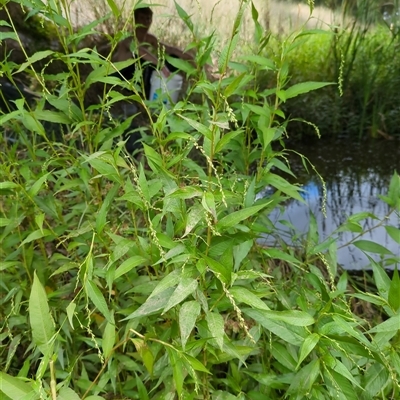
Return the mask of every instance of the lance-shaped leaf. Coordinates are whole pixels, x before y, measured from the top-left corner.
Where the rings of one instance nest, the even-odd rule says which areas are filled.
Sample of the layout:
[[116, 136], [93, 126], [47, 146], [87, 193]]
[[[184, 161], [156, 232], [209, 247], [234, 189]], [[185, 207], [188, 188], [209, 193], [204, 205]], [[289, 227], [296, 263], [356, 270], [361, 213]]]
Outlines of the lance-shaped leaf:
[[206, 320], [207, 322], [208, 328], [212, 336], [215, 340], [219, 348], [222, 350], [224, 342], [224, 321], [222, 316], [218, 313], [213, 312], [209, 312], [206, 316]]
[[180, 309], [179, 314], [179, 324], [181, 335], [182, 347], [185, 351], [185, 346], [190, 335], [195, 325], [198, 316], [199, 316], [201, 309], [200, 303], [196, 301], [189, 301], [184, 303]]
[[255, 215], [264, 208], [268, 206], [272, 202], [270, 201], [265, 203], [247, 208], [231, 213], [220, 219], [216, 226], [218, 230], [229, 228], [234, 226], [250, 217]]
[[55, 333], [54, 323], [49, 309], [47, 295], [45, 290], [35, 272], [34, 274], [34, 278], [29, 300], [29, 317], [32, 330], [32, 336], [34, 344], [39, 348], [43, 355], [46, 355], [52, 346], [52, 339]]
[[108, 309], [106, 301], [103, 295], [95, 283], [89, 280], [86, 284], [85, 286], [88, 296], [93, 303], [97, 308], [103, 315], [107, 320], [109, 322], [113, 323], [110, 311]]
[[5, 373], [0, 371], [0, 398], [3, 399], [2, 394], [13, 400], [33, 400], [38, 398], [38, 396], [34, 390], [26, 383], [21, 379], [11, 376]]
[[184, 300], [188, 296], [194, 292], [197, 288], [198, 284], [197, 280], [189, 278], [181, 278], [179, 283], [174, 292], [168, 301], [163, 311], [163, 314]]

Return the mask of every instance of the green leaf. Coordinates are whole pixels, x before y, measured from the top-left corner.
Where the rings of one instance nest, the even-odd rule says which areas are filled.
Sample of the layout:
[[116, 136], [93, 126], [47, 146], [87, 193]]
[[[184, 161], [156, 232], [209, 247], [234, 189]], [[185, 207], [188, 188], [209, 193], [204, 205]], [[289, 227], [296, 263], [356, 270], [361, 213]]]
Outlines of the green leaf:
[[178, 352], [176, 350], [169, 347], [166, 347], [167, 352], [170, 360], [170, 365], [172, 366], [173, 374], [173, 379], [176, 390], [179, 398], [181, 397], [183, 389], [184, 375], [185, 367], [184, 369], [184, 364], [181, 359]]
[[73, 390], [70, 388], [66, 387], [62, 387], [59, 392], [57, 398], [57, 400], [80, 400], [80, 396]]
[[267, 174], [266, 183], [274, 187], [279, 190], [283, 193], [301, 202], [301, 203], [305, 203], [304, 197], [300, 196], [299, 192], [302, 189], [298, 187], [289, 183], [288, 181], [281, 177], [275, 174], [271, 173]]
[[263, 253], [264, 253], [268, 256], [273, 259], [281, 260], [285, 261], [291, 265], [298, 267], [300, 266], [302, 262], [295, 257], [279, 249], [275, 248], [269, 248], [267, 249], [262, 249]]
[[206, 320], [207, 322], [208, 328], [212, 336], [215, 340], [220, 349], [222, 350], [224, 342], [224, 321], [222, 316], [218, 313], [212, 312], [208, 312], [206, 316]]
[[211, 258], [212, 257], [203, 256], [203, 260], [205, 260], [208, 268], [216, 275], [219, 280], [228, 285], [231, 281], [231, 269], [230, 269], [221, 263]]
[[27, 61], [20, 65], [20, 66], [17, 72], [16, 73], [22, 72], [23, 71], [29, 66], [36, 62], [41, 60], [55, 53], [53, 52], [55, 51], [46, 50], [45, 51], [41, 51], [37, 52], [30, 57], [28, 57]]
[[214, 195], [210, 192], [204, 192], [202, 200], [202, 204], [205, 210], [208, 211], [213, 217], [215, 222], [217, 220], [216, 209], [215, 201], [214, 199]]
[[298, 362], [296, 368], [297, 369], [303, 361], [311, 352], [315, 347], [319, 341], [320, 337], [317, 333], [313, 333], [307, 337], [304, 341], [300, 349], [300, 353]]
[[134, 268], [141, 265], [145, 265], [149, 262], [148, 261], [147, 259], [141, 256], [135, 255], [137, 256], [133, 256], [126, 260], [119, 266], [115, 272], [114, 279], [115, 280], [122, 276], [126, 274]]
[[[277, 321], [281, 321], [294, 326], [308, 326], [314, 324], [315, 322], [314, 318], [307, 313], [302, 311], [295, 310], [281, 311], [276, 311], [268, 310], [270, 311], [262, 310], [257, 310], [258, 315], [262, 316], [266, 319]], [[249, 311], [251, 310], [245, 309], [243, 311], [247, 314], [251, 316], [256, 310], [252, 310], [249, 314]]]
[[381, 392], [385, 385], [389, 376], [389, 371], [386, 366], [379, 363], [373, 363], [366, 372], [364, 376], [364, 382], [363, 386], [366, 393], [373, 399], [377, 394]]
[[[145, 386], [142, 381], [136, 373], [136, 385], [138, 390], [139, 398], [145, 400], [149, 400], [149, 398], [147, 390]], [[87, 398], [85, 399], [87, 400]]]
[[394, 311], [398, 311], [400, 307], [400, 283], [399, 274], [397, 268], [396, 268], [393, 274], [392, 280], [390, 285], [388, 297], [388, 301], [390, 305]]
[[243, 73], [235, 77], [234, 77], [234, 78], [230, 84], [226, 87], [224, 93], [224, 97], [228, 98], [230, 96], [234, 93], [241, 84], [244, 79], [246, 82], [246, 77], [248, 77], [248, 74], [244, 73]]
[[289, 352], [287, 348], [287, 347], [276, 341], [273, 341], [272, 344], [271, 354], [279, 363], [289, 369], [290, 371], [294, 371], [296, 368], [296, 363], [293, 357]]
[[36, 196], [41, 189], [43, 184], [46, 182], [50, 174], [50, 172], [49, 172], [40, 177], [29, 189], [28, 192], [29, 196], [33, 197]]
[[109, 211], [112, 204], [112, 202], [114, 198], [117, 194], [120, 187], [120, 185], [116, 184], [114, 184], [112, 188], [108, 192], [105, 198], [97, 215], [96, 220], [96, 230], [99, 235], [101, 234], [107, 222], [106, 220], [108, 211]]
[[154, 374], [153, 373], [154, 362], [154, 358], [153, 354], [147, 344], [144, 345], [139, 348], [139, 353], [143, 361], [143, 363], [150, 375]]
[[66, 114], [62, 112], [52, 111], [45, 109], [47, 110], [36, 110], [34, 111], [34, 115], [36, 119], [50, 122], [57, 124], [70, 124], [73, 122], [71, 118], [69, 118]]
[[72, 329], [74, 329], [73, 320], [74, 313], [76, 308], [76, 303], [72, 302], [67, 306], [66, 310], [68, 319]]
[[40, 239], [44, 237], [52, 235], [52, 233], [50, 230], [46, 229], [40, 230], [42, 229], [39, 229], [35, 231], [30, 233], [21, 243], [20, 246], [22, 246], [33, 241]]
[[116, 337], [115, 324], [113, 323], [107, 322], [106, 326], [103, 333], [102, 343], [102, 347], [105, 359], [111, 356], [113, 348], [115, 344]]
[[262, 67], [261, 70], [265, 69], [266, 70], [275, 70], [276, 66], [274, 61], [268, 58], [262, 56], [256, 55], [247, 55], [240, 58], [254, 63], [257, 64]]
[[234, 286], [229, 289], [229, 291], [233, 296], [237, 302], [246, 304], [254, 308], [260, 309], [263, 310], [270, 310], [270, 308], [258, 297], [249, 290], [244, 287], [240, 286]]
[[354, 385], [358, 387], [359, 389], [363, 390], [359, 383], [357, 381], [353, 376], [351, 372], [348, 369], [339, 359], [332, 357], [333, 359], [331, 365], [328, 365], [336, 372], [344, 377]]
[[269, 201], [262, 204], [243, 209], [229, 214], [224, 217], [218, 221], [217, 226], [216, 224], [218, 230], [224, 230], [228, 228], [233, 227], [239, 223], [255, 215], [260, 211], [269, 205], [273, 201]]
[[294, 394], [292, 393], [302, 394], [309, 393], [309, 392], [317, 378], [320, 372], [320, 363], [319, 359], [314, 359], [308, 364], [304, 367], [293, 377], [292, 382], [288, 390], [287, 389], [287, 394]]
[[229, 61], [231, 60], [233, 51], [236, 48], [239, 37], [239, 33], [236, 33], [228, 42], [222, 49], [218, 59], [218, 69], [220, 73], [224, 73], [227, 67]]
[[179, 283], [171, 297], [169, 299], [163, 311], [163, 314], [184, 300], [188, 296], [194, 292], [197, 288], [198, 284], [197, 280], [188, 278], [181, 278]]
[[333, 317], [332, 317], [337, 327], [342, 329], [343, 331], [348, 333], [349, 335], [353, 337], [369, 349], [371, 348], [371, 344], [370, 343], [362, 333], [357, 330], [353, 329], [352, 323], [350, 323], [337, 314], [334, 314]]
[[271, 319], [266, 318], [263, 310], [249, 309], [243, 309], [242, 311], [251, 318], [253, 319], [266, 329], [270, 331], [283, 340], [287, 342], [296, 346], [301, 346], [308, 334], [304, 332], [299, 331], [298, 328], [289, 326], [285, 323], [281, 321], [275, 321]]
[[199, 122], [192, 119], [187, 118], [182, 115], [178, 114], [179, 116], [192, 126], [195, 130], [203, 135], [208, 139], [211, 140], [212, 136], [212, 133], [210, 129], [204, 125]]
[[32, 331], [32, 336], [34, 344], [39, 348], [43, 355], [46, 355], [52, 348], [52, 341], [55, 334], [55, 328], [48, 304], [48, 301], [46, 292], [35, 272], [29, 300], [29, 318]]
[[190, 17], [184, 9], [174, 0], [175, 7], [178, 13], [180, 19], [185, 22], [185, 23], [191, 32], [193, 33], [194, 26], [190, 18]]
[[380, 333], [385, 332], [396, 332], [400, 330], [400, 314], [396, 314], [396, 315], [391, 317], [385, 321], [379, 324], [368, 331], [369, 332], [373, 333], [374, 332]]
[[379, 306], [383, 306], [388, 305], [388, 302], [386, 300], [379, 296], [368, 293], [356, 293], [354, 294], [349, 294], [350, 297], [354, 297]]
[[[5, 195], [14, 193], [14, 190], [12, 189], [16, 189], [19, 188], [19, 185], [13, 182], [7, 181], [3, 182], [0, 182], [0, 195]], [[0, 123], [1, 125], [1, 120]]]
[[120, 15], [121, 14], [119, 9], [114, 0], [107, 0], [107, 2], [115, 17], [118, 18]]
[[181, 237], [184, 237], [188, 235], [204, 217], [204, 211], [203, 207], [198, 204], [194, 204], [190, 210], [187, 214], [186, 225], [184, 235]]
[[392, 226], [385, 226], [385, 228], [387, 232], [393, 240], [400, 244], [400, 229]]
[[88, 296], [95, 306], [96, 306], [100, 313], [102, 313], [108, 322], [113, 323], [112, 318], [109, 310], [108, 309], [107, 304], [103, 295], [100, 290], [94, 282], [90, 280], [88, 280], [85, 285], [85, 288]]
[[392, 255], [393, 257], [393, 253], [380, 244], [371, 241], [365, 240], [359, 240], [352, 243], [361, 250], [367, 252], [379, 254], [384, 255]]
[[170, 287], [165, 290], [149, 297], [144, 304], [143, 304], [135, 311], [128, 316], [123, 321], [125, 320], [147, 316], [155, 313], [163, 309], [174, 291], [174, 287]]
[[303, 82], [294, 85], [284, 91], [284, 94], [282, 100], [286, 101], [287, 100], [296, 97], [301, 94], [307, 93], [311, 91], [319, 89], [326, 86], [336, 84], [335, 82]]
[[389, 186], [389, 188], [387, 196], [379, 196], [380, 198], [397, 211], [400, 211], [400, 176], [395, 172], [392, 177]]
[[325, 380], [327, 381], [328, 385], [332, 387], [332, 392], [331, 390], [332, 395], [336, 395], [341, 392], [344, 396], [344, 399], [349, 400], [359, 400], [359, 398], [355, 392], [355, 391], [349, 380], [344, 377], [340, 374], [334, 370], [328, 367], [324, 373]]
[[26, 383], [22, 380], [18, 378], [9, 375], [5, 373], [0, 371], [0, 392], [7, 396], [12, 400], [32, 400], [38, 398], [38, 397], [34, 390]]
[[375, 283], [380, 295], [386, 300], [388, 300], [388, 294], [390, 289], [391, 283], [391, 281], [384, 269], [374, 260], [369, 256], [367, 255], [373, 269], [373, 276]]
[[200, 304], [196, 301], [190, 301], [184, 303], [180, 309], [179, 314], [179, 325], [180, 329], [182, 346], [183, 350], [185, 350], [185, 346], [190, 335], [194, 327], [201, 310]]
[[199, 360], [193, 357], [188, 354], [184, 354], [183, 356], [184, 358], [190, 365], [194, 370], [211, 374]]

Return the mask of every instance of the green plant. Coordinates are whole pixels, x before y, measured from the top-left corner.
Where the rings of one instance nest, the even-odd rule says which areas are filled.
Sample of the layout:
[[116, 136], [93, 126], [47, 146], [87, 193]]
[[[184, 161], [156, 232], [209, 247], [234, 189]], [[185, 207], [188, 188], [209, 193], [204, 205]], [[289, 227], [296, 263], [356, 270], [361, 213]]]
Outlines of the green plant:
[[[198, 71], [183, 63], [178, 64], [192, 79], [187, 96], [170, 110], [140, 98], [140, 83], [128, 82], [109, 75], [127, 64], [114, 64], [89, 49], [77, 50], [75, 41], [91, 32], [86, 28], [59, 36], [65, 51], [45, 53], [64, 62], [68, 72], [55, 76], [43, 76], [34, 64], [43, 54], [32, 55], [23, 66], [43, 86], [44, 98], [35, 108], [25, 108], [23, 100], [16, 102], [17, 110], [0, 116], [1, 125], [20, 130], [21, 142], [4, 144], [0, 167], [1, 313], [1, 391], [5, 399], [79, 399], [96, 400], [104, 398], [157, 399], [260, 398], [321, 399], [397, 398], [399, 391], [398, 329], [399, 307], [395, 294], [400, 282], [396, 272], [391, 281], [375, 261], [374, 266], [379, 294], [364, 293], [348, 296], [346, 274], [338, 278], [334, 238], [321, 243], [312, 224], [305, 250], [299, 255], [289, 248], [262, 248], [256, 241], [268, 227], [262, 221], [271, 210], [291, 199], [301, 200], [301, 188], [283, 177], [292, 174], [286, 160], [284, 141], [290, 121], [281, 110], [283, 102], [327, 85], [316, 81], [290, 85], [288, 58], [304, 35], [296, 32], [283, 42], [277, 58], [271, 59], [261, 55], [269, 40], [258, 21], [258, 13], [253, 4], [242, 0], [228, 44], [222, 49], [218, 66], [221, 79], [211, 84], [200, 71], [213, 50], [213, 37], [199, 38]], [[139, 103], [150, 120], [148, 135], [144, 135], [141, 163], [126, 153], [122, 142], [115, 143], [130, 120], [121, 126], [117, 119], [104, 127], [111, 106], [118, 101]], [[256, 30], [256, 53], [236, 62], [231, 60], [245, 8], [250, 6]], [[389, 319], [384, 322], [367, 321], [352, 312], [348, 300], [357, 296], [377, 306]], [[65, 142], [49, 140], [43, 121], [67, 127]], [[96, 82], [103, 82], [100, 101], [87, 109], [84, 103], [85, 92]], [[259, 90], [256, 77], [262, 69], [269, 69], [275, 78], [274, 88]], [[386, 201], [398, 213], [399, 177], [395, 175]], [[51, 2], [49, 15], [64, 33], [69, 24], [61, 19], [62, 9]], [[90, 63], [93, 70], [84, 83], [80, 81], [79, 64]], [[179, 17], [193, 30], [190, 16], [176, 3]], [[256, 194], [268, 185], [277, 190], [269, 197], [259, 198]], [[287, 263], [288, 275], [279, 275], [281, 261]], [[113, 13], [119, 13], [112, 0], [107, 0]], [[8, 66], [8, 74], [22, 66]], [[358, 224], [354, 218], [344, 230]], [[35, 10], [40, 12], [45, 5], [37, 3]], [[47, 111], [44, 99], [54, 108]], [[399, 229], [392, 227], [390, 231], [395, 236]], [[200, 104], [190, 101], [200, 97]]]

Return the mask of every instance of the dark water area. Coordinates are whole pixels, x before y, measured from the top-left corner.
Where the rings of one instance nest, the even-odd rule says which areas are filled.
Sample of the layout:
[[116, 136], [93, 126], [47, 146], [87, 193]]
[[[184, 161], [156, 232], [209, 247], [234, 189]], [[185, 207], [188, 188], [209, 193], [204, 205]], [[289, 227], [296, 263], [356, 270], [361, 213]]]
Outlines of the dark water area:
[[[280, 233], [280, 238], [290, 245], [300, 245], [309, 229], [310, 213], [314, 215], [317, 221], [320, 243], [331, 234], [352, 215], [362, 212], [369, 212], [375, 215], [378, 219], [367, 218], [360, 221], [364, 234], [349, 232], [341, 232], [333, 236], [337, 237], [338, 255], [338, 263], [344, 268], [350, 270], [368, 269], [370, 262], [363, 252], [349, 242], [354, 238], [376, 242], [391, 251], [396, 257], [400, 257], [400, 245], [389, 236], [384, 225], [391, 225], [400, 229], [400, 214], [392, 211], [389, 206], [379, 198], [379, 195], [387, 195], [389, 184], [394, 172], [400, 173], [400, 140], [371, 140], [355, 143], [348, 141], [326, 141], [322, 140], [309, 144], [296, 144], [286, 146], [309, 158], [326, 183], [326, 200], [324, 204], [323, 184], [311, 167], [306, 171], [299, 157], [294, 155], [290, 162], [297, 181], [303, 184], [305, 204], [298, 201], [292, 201], [281, 210], [275, 210], [269, 217]], [[385, 262], [384, 267], [392, 269], [396, 266], [396, 262]], [[387, 217], [382, 227], [374, 228], [386, 215]], [[375, 260], [380, 261], [382, 256], [369, 253]], [[266, 241], [270, 246], [275, 239], [267, 236]], [[288, 228], [288, 222], [296, 229]], [[294, 233], [298, 239], [293, 243]], [[326, 216], [322, 213], [325, 205]]]

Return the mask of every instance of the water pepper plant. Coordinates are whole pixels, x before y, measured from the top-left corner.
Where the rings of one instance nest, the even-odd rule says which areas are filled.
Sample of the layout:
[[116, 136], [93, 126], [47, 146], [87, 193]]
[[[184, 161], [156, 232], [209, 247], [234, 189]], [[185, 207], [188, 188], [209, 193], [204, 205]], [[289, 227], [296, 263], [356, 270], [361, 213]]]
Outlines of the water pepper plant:
[[[310, 32], [302, 30], [289, 35], [273, 58], [264, 55], [270, 35], [260, 25], [258, 12], [251, 1], [241, 1], [228, 44], [217, 50], [213, 36], [199, 36], [187, 12], [176, 2], [176, 11], [192, 34], [197, 53], [197, 69], [182, 61], [178, 66], [187, 74], [188, 88], [182, 99], [170, 109], [142, 99], [139, 81], [127, 81], [112, 74], [128, 64], [114, 64], [95, 49], [79, 45], [102, 21], [75, 29], [68, 17], [68, 1], [14, 0], [30, 12], [25, 17], [40, 16], [58, 32], [61, 49], [36, 52], [20, 65], [3, 60], [1, 73], [11, 81], [24, 71], [41, 95], [34, 107], [21, 98], [15, 101], [15, 109], [0, 115], [4, 138], [12, 133], [16, 142], [2, 139], [0, 174], [0, 238], [1, 242], [0, 317], [0, 391], [4, 400], [147, 399], [395, 399], [400, 396], [399, 375], [400, 282], [397, 270], [399, 259], [379, 244], [355, 239], [354, 244], [367, 253], [386, 257], [381, 261], [371, 257], [372, 276], [364, 287], [353, 286], [351, 278], [337, 266], [335, 234], [321, 241], [313, 217], [303, 247], [265, 247], [258, 239], [275, 228], [267, 215], [293, 199], [302, 200], [302, 187], [287, 180], [294, 176], [286, 157], [287, 127], [295, 117], [285, 115], [281, 108], [283, 102], [332, 83], [308, 82], [291, 85], [287, 56]], [[136, 128], [142, 138], [141, 148], [133, 156], [125, 151], [126, 131], [137, 116], [121, 119], [111, 113], [112, 105], [135, 103], [148, 122]], [[232, 60], [245, 12], [251, 12], [255, 34], [252, 53]], [[388, 192], [381, 197], [392, 213], [400, 213], [400, 178], [394, 173]], [[218, 80], [210, 82], [202, 70], [212, 52], [218, 52]], [[366, 213], [351, 216], [337, 231], [357, 230]], [[91, 86], [101, 83], [97, 104], [86, 107], [85, 97]], [[260, 87], [257, 77], [262, 70], [274, 76], [275, 87]], [[48, 74], [41, 61], [60, 64], [60, 74]], [[113, 0], [108, 0], [109, 18], [120, 16], [121, 10]], [[395, 226], [385, 226], [390, 237], [400, 244], [400, 229]], [[18, 42], [11, 20], [1, 23]], [[92, 68], [84, 82], [80, 75], [87, 64]], [[120, 31], [110, 39], [114, 44], [125, 35]]]

